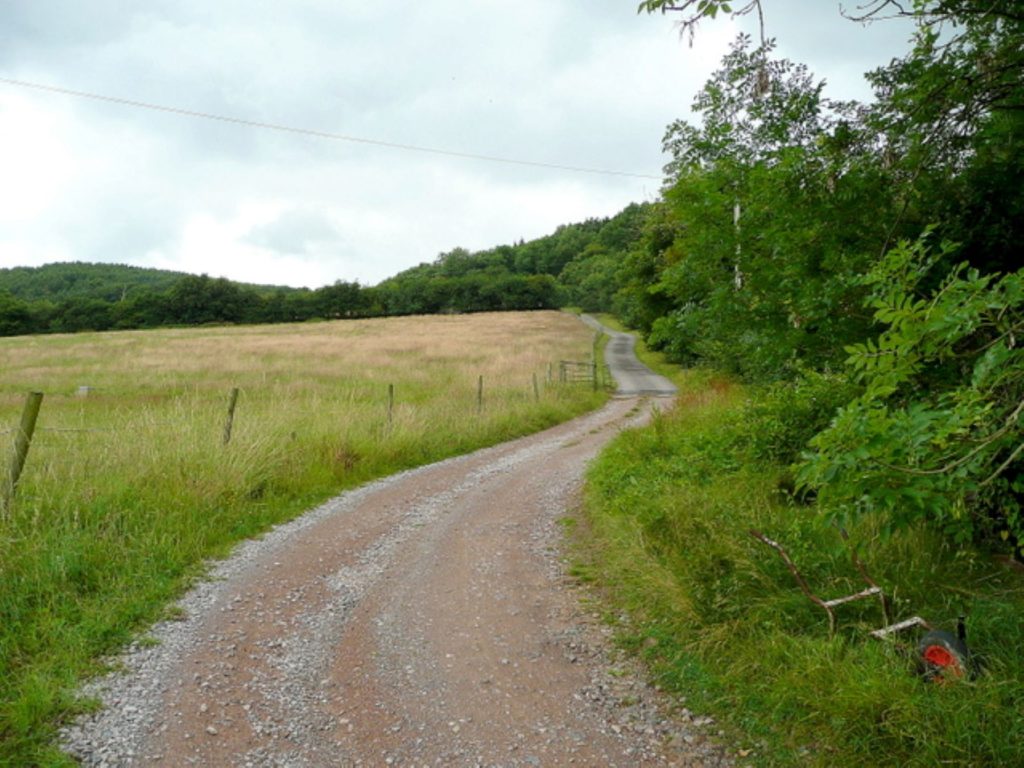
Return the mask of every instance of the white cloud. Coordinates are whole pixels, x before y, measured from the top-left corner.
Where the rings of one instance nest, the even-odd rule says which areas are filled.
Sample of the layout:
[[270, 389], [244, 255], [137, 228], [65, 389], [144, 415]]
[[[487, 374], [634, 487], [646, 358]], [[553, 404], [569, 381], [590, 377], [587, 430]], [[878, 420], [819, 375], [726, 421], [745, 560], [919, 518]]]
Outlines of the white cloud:
[[153, 253], [148, 255], [148, 264], [160, 268], [180, 270], [260, 284], [282, 284], [281, 273], [286, 273], [289, 278], [286, 282], [293, 285], [319, 286], [331, 282], [320, 261], [305, 254], [280, 253], [251, 243], [249, 238], [254, 229], [274, 221], [280, 210], [280, 205], [272, 202], [243, 200], [232, 215], [217, 217], [201, 213], [191, 216], [184, 222], [180, 242], [171, 254]]
[[[663, 161], [659, 143], [666, 124], [686, 114], [692, 97], [715, 66], [735, 30], [731, 23], [706, 24], [691, 50], [663, 17], [637, 16], [629, 0], [576, 3], [569, 0], [439, 0], [402, 6], [341, 0], [304, 0], [283, 4], [254, 0], [155, 0], [131, 11], [115, 0], [89, 2], [12, 0], [0, 33], [0, 75], [243, 118], [456, 151], [659, 175]], [[560, 224], [614, 213], [630, 202], [656, 196], [659, 181], [580, 174], [446, 157], [280, 133], [0, 86], [0, 267], [70, 259], [126, 262], [225, 276], [252, 282], [317, 286], [340, 279], [373, 282], [457, 246], [477, 249], [547, 233]], [[853, 43], [843, 42], [826, 61], [829, 77], [844, 77], [862, 61]], [[812, 46], [792, 31], [802, 17], [780, 0], [777, 36]]]
[[45, 212], [75, 175], [76, 159], [68, 144], [61, 112], [36, 103], [27, 94], [0, 91], [0, 167], [5, 181], [0, 187], [0, 223], [9, 226], [28, 222]]

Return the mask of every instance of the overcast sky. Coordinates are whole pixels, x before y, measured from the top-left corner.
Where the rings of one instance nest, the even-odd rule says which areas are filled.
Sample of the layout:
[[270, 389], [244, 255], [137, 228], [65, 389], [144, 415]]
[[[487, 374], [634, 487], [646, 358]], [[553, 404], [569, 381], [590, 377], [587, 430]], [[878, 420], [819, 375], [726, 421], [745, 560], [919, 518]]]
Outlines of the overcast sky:
[[[196, 111], [392, 143], [556, 165], [619, 171], [653, 178], [595, 174], [452, 157], [241, 126], [90, 100], [0, 83], [0, 267], [78, 260], [126, 263], [221, 276], [249, 282], [317, 286], [344, 280], [369, 284], [458, 246], [475, 250], [547, 234], [560, 224], [614, 214], [630, 202], [656, 199], [660, 186], [661, 138], [668, 122], [689, 115], [688, 106], [740, 27], [729, 21], [704, 24], [692, 49], [679, 36], [671, 16], [637, 16], [635, 0], [477, 0], [382, 3], [359, 0], [88, 0], [5, 0], [0, 6], [0, 77]], [[784, 55], [809, 64], [833, 98], [869, 98], [861, 74], [903, 52], [908, 29], [884, 23], [866, 28], [842, 19], [833, 0], [766, 0], [768, 30]]]

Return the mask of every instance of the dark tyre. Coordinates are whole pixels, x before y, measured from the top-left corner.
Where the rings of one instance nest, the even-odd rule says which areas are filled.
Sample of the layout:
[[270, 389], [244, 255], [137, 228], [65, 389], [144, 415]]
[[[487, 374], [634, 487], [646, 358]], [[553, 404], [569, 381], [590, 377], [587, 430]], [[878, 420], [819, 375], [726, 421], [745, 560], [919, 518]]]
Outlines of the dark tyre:
[[971, 664], [970, 653], [965, 643], [952, 633], [940, 630], [933, 630], [925, 634], [917, 645], [916, 656], [918, 671], [925, 680], [940, 683], [950, 682], [966, 678], [970, 675]]

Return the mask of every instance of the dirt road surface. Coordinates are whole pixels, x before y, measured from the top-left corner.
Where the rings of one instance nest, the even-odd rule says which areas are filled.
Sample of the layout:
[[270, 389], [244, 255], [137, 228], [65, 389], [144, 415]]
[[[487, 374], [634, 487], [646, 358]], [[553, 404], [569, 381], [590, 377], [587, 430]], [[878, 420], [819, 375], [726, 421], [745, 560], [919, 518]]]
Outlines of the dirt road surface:
[[[576, 505], [585, 464], [620, 430], [646, 420], [652, 399], [621, 395], [600, 411], [532, 436], [388, 478], [352, 491], [240, 548], [182, 601], [183, 620], [161, 623], [153, 632], [159, 643], [134, 645], [123, 661], [125, 672], [96, 682], [89, 691], [103, 699], [104, 709], [63, 732], [65, 748], [87, 766], [679, 766], [727, 764], [727, 757], [704, 737], [714, 725], [682, 708], [671, 711], [630, 662], [616, 657], [584, 590], [566, 575], [560, 520]], [[611, 369], [628, 390], [668, 396], [675, 388], [639, 368], [627, 349]]]
[[605, 349], [605, 360], [616, 382], [619, 396], [631, 396], [649, 395], [661, 397], [671, 396], [678, 390], [668, 379], [655, 374], [648, 368], [638, 361], [635, 355], [635, 338], [632, 334], [618, 332], [604, 326], [591, 316], [583, 315], [582, 318], [585, 323], [608, 336], [609, 341]]

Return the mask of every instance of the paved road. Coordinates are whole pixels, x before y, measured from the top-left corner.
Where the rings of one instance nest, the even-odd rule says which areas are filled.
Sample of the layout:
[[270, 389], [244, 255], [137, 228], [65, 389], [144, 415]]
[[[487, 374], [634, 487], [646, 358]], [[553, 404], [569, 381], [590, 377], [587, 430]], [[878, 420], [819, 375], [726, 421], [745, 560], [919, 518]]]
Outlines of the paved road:
[[[66, 748], [86, 765], [221, 766], [718, 766], [729, 760], [702, 735], [709, 722], [684, 710], [668, 714], [659, 695], [625, 659], [614, 659], [607, 629], [587, 607], [580, 586], [567, 575], [560, 522], [576, 504], [586, 464], [622, 429], [645, 422], [653, 398], [619, 397], [600, 410], [538, 434], [381, 480], [340, 496], [257, 541], [248, 542], [181, 602], [185, 618], [158, 626], [153, 634], [161, 643], [137, 647], [124, 661], [127, 672], [98, 683], [91, 691], [107, 706], [64, 733]], [[644, 374], [625, 349], [611, 366], [623, 388], [667, 393], [665, 384]]]
[[638, 361], [635, 355], [635, 337], [631, 334], [614, 331], [588, 315], [582, 315], [582, 320], [591, 327], [608, 335], [610, 339], [605, 351], [605, 360], [618, 387], [617, 394], [621, 396], [670, 396], [677, 393], [677, 388], [666, 378], [655, 373]]

